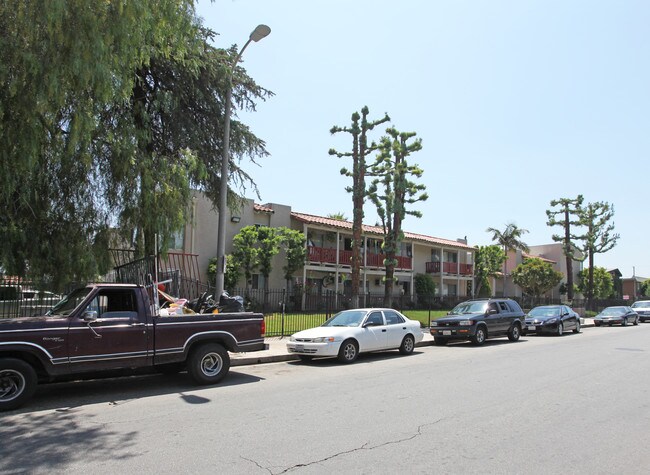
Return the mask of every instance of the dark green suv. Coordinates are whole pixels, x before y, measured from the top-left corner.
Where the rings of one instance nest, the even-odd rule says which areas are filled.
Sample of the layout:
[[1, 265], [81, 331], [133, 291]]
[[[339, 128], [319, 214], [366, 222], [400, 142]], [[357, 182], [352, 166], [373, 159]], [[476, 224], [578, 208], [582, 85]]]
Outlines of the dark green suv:
[[503, 337], [507, 336], [510, 341], [517, 341], [521, 336], [525, 318], [524, 312], [516, 301], [509, 299], [484, 299], [470, 300], [459, 304], [445, 317], [432, 321], [430, 331], [436, 345], [445, 345], [452, 340], [470, 340], [476, 345], [482, 345], [487, 338]]

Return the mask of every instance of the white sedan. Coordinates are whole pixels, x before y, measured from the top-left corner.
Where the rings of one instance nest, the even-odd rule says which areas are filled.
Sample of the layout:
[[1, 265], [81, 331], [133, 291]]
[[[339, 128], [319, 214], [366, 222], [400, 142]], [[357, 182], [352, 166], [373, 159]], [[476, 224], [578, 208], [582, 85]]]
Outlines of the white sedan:
[[401, 354], [409, 354], [413, 352], [415, 345], [423, 339], [423, 334], [420, 327], [420, 322], [409, 319], [395, 310], [379, 308], [345, 310], [333, 316], [321, 326], [296, 333], [291, 336], [287, 346], [288, 353], [298, 354], [301, 360], [308, 361], [315, 357], [337, 357], [341, 362], [350, 363], [356, 360], [359, 353], [393, 349], [399, 349]]

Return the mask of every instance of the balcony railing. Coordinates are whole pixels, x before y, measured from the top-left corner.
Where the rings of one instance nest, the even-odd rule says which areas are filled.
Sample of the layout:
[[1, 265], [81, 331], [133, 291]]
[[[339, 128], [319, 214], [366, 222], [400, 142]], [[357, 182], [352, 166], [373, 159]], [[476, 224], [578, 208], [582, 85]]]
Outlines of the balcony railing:
[[426, 272], [430, 274], [440, 274], [442, 268], [442, 273], [447, 274], [459, 275], [466, 276], [471, 276], [473, 273], [473, 264], [468, 264], [449, 262], [426, 262]]
[[[337, 253], [336, 249], [330, 248], [325, 248], [313, 246], [309, 246], [308, 257], [310, 263], [331, 264], [338, 264], [346, 266], [351, 266], [352, 251], [348, 250], [339, 250], [338, 255], [339, 258], [337, 262]], [[372, 253], [368, 253], [365, 257], [365, 266], [383, 268], [384, 264], [385, 255]], [[401, 269], [412, 269], [412, 257], [396, 256], [397, 263], [396, 268]], [[364, 257], [362, 254], [362, 264]]]

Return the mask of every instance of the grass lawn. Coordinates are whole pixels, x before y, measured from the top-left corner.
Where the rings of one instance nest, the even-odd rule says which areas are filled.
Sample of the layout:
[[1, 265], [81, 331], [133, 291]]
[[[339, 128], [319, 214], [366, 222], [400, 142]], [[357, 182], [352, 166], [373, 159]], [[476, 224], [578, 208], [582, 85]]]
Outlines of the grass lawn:
[[[322, 325], [325, 321], [325, 314], [319, 314], [286, 313], [283, 320], [282, 313], [270, 313], [265, 315], [266, 331], [266, 336], [287, 336], [302, 330]], [[429, 314], [432, 321], [447, 314], [447, 310], [433, 310], [430, 312], [427, 310], [409, 310], [402, 313], [411, 319], [421, 321], [421, 326], [428, 327], [429, 323]]]

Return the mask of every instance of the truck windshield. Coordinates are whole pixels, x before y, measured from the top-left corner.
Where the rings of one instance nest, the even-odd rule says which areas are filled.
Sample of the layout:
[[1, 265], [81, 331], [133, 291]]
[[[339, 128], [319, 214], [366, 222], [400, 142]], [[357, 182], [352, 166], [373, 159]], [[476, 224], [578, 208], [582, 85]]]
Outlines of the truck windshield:
[[86, 297], [92, 289], [88, 288], [80, 288], [82, 289], [77, 289], [67, 295], [57, 304], [50, 310], [48, 311], [47, 315], [61, 315], [65, 316], [70, 314]]
[[485, 313], [487, 305], [487, 302], [465, 302], [458, 305], [450, 312], [450, 315], [470, 314], [479, 313]]

